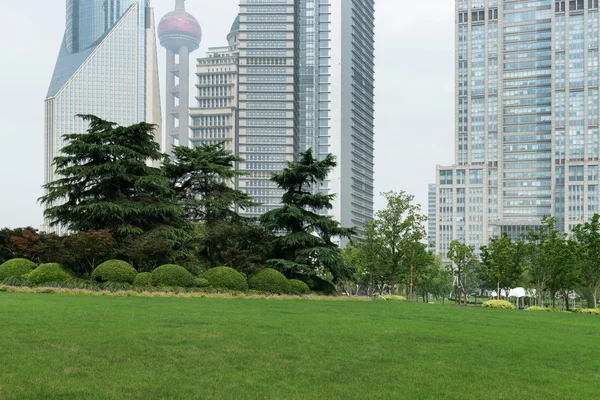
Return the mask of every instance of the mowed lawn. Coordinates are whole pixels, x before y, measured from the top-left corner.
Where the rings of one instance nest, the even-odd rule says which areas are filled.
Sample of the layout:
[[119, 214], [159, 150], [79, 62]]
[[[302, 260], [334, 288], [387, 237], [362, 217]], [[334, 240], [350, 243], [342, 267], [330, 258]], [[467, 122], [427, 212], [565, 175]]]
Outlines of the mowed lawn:
[[136, 298], [0, 293], [0, 399], [463, 399], [600, 399], [600, 316], [538, 313], [388, 302], [221, 299]]

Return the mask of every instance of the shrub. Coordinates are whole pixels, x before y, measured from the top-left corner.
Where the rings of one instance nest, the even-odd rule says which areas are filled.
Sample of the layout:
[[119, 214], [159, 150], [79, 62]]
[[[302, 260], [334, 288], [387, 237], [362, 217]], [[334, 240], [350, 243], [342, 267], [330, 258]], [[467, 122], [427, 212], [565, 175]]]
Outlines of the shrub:
[[300, 280], [294, 279], [290, 280], [289, 281], [291, 290], [290, 291], [291, 294], [301, 295], [310, 293], [310, 289], [306, 283]]
[[74, 278], [74, 274], [67, 269], [63, 268], [60, 264], [56, 263], [49, 263], [47, 264], [42, 264], [28, 275], [27, 279], [30, 283], [35, 284], [41, 284], [47, 282], [63, 282]]
[[198, 288], [206, 288], [210, 286], [210, 282], [207, 279], [203, 278], [197, 278], [195, 281], [195, 286]]
[[547, 312], [563, 312], [563, 310], [558, 308], [545, 307], [535, 306], [530, 306], [530, 307], [525, 310], [528, 311]]
[[125, 291], [129, 291], [133, 289], [133, 287], [130, 283], [122, 282], [106, 282], [101, 285], [102, 290], [104, 290], [112, 292]]
[[288, 294], [291, 290], [290, 282], [284, 275], [273, 269], [267, 268], [262, 270], [250, 278], [248, 282], [250, 289], [261, 291], [274, 294]]
[[18, 287], [23, 286], [27, 286], [28, 282], [26, 278], [22, 277], [8, 277], [1, 281], [0, 282], [3, 285]]
[[166, 287], [170, 286], [179, 287], [190, 287], [194, 286], [194, 278], [192, 274], [184, 268], [180, 266], [172, 264], [167, 264], [159, 267], [152, 271], [152, 285], [159, 287]]
[[92, 274], [92, 280], [100, 282], [132, 283], [137, 275], [137, 272], [132, 265], [124, 261], [118, 260], [110, 260], [101, 264], [95, 268]]
[[16, 258], [7, 261], [0, 265], [0, 281], [10, 277], [20, 277], [25, 274], [27, 274], [34, 270], [38, 266], [30, 260], [20, 258]]
[[583, 314], [600, 315], [600, 309], [581, 309], [577, 311], [578, 313]]
[[328, 281], [318, 277], [311, 277], [311, 281], [313, 282], [313, 287], [311, 289], [317, 293], [329, 296], [338, 296], [341, 294], [332, 283]]
[[407, 301], [407, 298], [403, 296], [397, 295], [386, 295], [382, 296], [385, 300], [394, 301]]
[[133, 286], [136, 287], [148, 287], [152, 286], [152, 274], [149, 272], [142, 272], [144, 273], [139, 273], [135, 278], [133, 282]]
[[483, 303], [482, 306], [486, 308], [507, 309], [515, 309], [515, 308], [510, 302], [503, 300], [490, 300]]
[[237, 291], [248, 291], [248, 284], [243, 275], [231, 268], [225, 267], [218, 267], [207, 270], [203, 276], [203, 278], [207, 279], [212, 287], [218, 289], [227, 289]]

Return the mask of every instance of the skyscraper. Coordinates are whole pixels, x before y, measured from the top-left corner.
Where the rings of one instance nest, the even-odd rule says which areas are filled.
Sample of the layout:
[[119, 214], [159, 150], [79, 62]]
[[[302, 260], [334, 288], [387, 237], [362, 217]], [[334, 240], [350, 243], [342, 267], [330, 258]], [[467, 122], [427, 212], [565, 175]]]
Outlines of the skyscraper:
[[567, 232], [576, 225], [587, 221], [598, 209], [599, 122], [598, 89], [599, 64], [598, 47], [598, 0], [456, 0], [456, 165], [437, 168], [435, 217], [436, 252], [445, 255], [452, 240], [456, 239], [478, 247], [502, 232], [516, 238], [539, 226], [543, 216], [555, 216], [559, 226]]
[[193, 16], [185, 11], [185, 0], [176, 0], [175, 10], [165, 15], [161, 20], [158, 26], [158, 33], [161, 45], [167, 49], [166, 66], [166, 118], [167, 140], [167, 152], [171, 152], [174, 145], [189, 146], [190, 125], [189, 116], [189, 93], [190, 87], [189, 54], [199, 48], [202, 35], [200, 24]]
[[160, 99], [153, 10], [147, 0], [66, 0], [66, 30], [45, 102], [45, 184], [55, 180], [54, 159], [60, 152], [64, 144], [62, 137], [66, 134], [86, 132], [87, 124], [75, 116], [78, 114], [92, 114], [121, 125], [130, 125], [144, 121], [159, 125], [156, 134], [156, 142], [162, 143]]
[[[238, 106], [237, 133], [234, 137], [236, 153], [246, 160], [239, 167], [250, 175], [239, 178], [238, 187], [253, 196], [261, 205], [245, 211], [250, 216], [257, 216], [279, 205], [282, 193], [270, 179], [272, 174], [284, 168], [285, 162], [294, 160], [298, 154], [311, 148], [317, 157], [322, 158], [330, 152], [337, 157], [338, 166], [326, 180], [312, 189], [327, 194], [336, 194], [334, 209], [328, 212], [346, 226], [362, 227], [365, 221], [372, 218], [374, 189], [374, 117], [374, 0], [265, 0], [261, 1], [241, 0], [239, 18], [232, 29], [238, 42], [227, 62], [237, 63]], [[201, 103], [209, 100], [205, 98], [209, 91], [202, 87], [203, 72], [199, 70]], [[200, 60], [199, 68], [207, 65], [207, 58]], [[231, 68], [223, 65], [216, 68]]]

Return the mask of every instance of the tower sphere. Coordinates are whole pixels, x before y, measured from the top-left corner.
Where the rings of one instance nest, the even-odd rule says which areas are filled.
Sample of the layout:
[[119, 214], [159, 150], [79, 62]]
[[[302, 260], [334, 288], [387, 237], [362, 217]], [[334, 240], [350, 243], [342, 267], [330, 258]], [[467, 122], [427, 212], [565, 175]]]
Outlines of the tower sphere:
[[190, 14], [181, 10], [176, 10], [166, 14], [159, 23], [158, 28], [158, 35], [162, 46], [176, 53], [183, 47], [187, 47], [190, 52], [196, 51], [199, 47], [202, 36], [202, 32], [201, 27], [197, 20]]

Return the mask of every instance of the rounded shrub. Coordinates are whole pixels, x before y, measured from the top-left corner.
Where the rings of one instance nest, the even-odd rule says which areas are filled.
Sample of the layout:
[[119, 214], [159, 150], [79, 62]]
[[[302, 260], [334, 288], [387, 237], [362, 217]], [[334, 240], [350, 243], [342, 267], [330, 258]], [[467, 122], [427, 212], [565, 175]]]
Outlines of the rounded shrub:
[[210, 269], [204, 273], [203, 278], [209, 281], [211, 287], [218, 289], [225, 289], [237, 291], [244, 291], [248, 290], [248, 284], [243, 275], [231, 268], [227, 267], [219, 267]]
[[510, 302], [503, 300], [490, 300], [483, 303], [482, 306], [486, 308], [505, 309], [515, 309], [515, 305], [514, 307]]
[[30, 260], [19, 258], [15, 259], [9, 260], [0, 265], [0, 281], [10, 277], [20, 277], [25, 274], [27, 274], [34, 270], [38, 266]]
[[199, 288], [206, 288], [210, 286], [210, 282], [206, 279], [204, 278], [197, 278], [195, 281], [195, 286]]
[[310, 278], [314, 283], [314, 288], [311, 289], [319, 294], [329, 296], [338, 296], [341, 294], [332, 283], [328, 281], [321, 278], [315, 277]]
[[600, 315], [600, 309], [581, 309], [577, 311], [578, 313], [583, 314]]
[[92, 280], [100, 282], [127, 283], [132, 284], [138, 273], [132, 265], [124, 261], [118, 260], [109, 260], [96, 267], [92, 273]]
[[290, 280], [289, 279], [290, 288], [291, 288], [290, 292], [291, 294], [300, 295], [308, 294], [310, 293], [310, 289], [306, 283], [300, 280], [294, 279]]
[[183, 267], [172, 264], [167, 264], [159, 267], [152, 271], [152, 282], [153, 286], [162, 287], [191, 287], [195, 284], [193, 275]]
[[407, 301], [407, 298], [403, 296], [397, 295], [384, 295], [382, 296], [385, 300], [392, 301]]
[[29, 274], [28, 273], [27, 279], [30, 283], [35, 284], [39, 284], [49, 282], [63, 282], [74, 278], [74, 274], [70, 271], [57, 263], [50, 263], [46, 264], [42, 264]]
[[262, 270], [250, 278], [248, 282], [251, 289], [268, 293], [279, 294], [285, 294], [290, 293], [291, 289], [290, 283], [286, 277], [278, 271], [270, 268], [267, 268]]
[[148, 272], [143, 272], [138, 274], [135, 278], [133, 282], [133, 286], [136, 287], [148, 287], [152, 286], [152, 273]]

